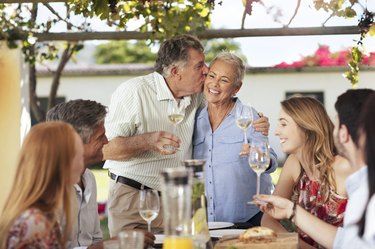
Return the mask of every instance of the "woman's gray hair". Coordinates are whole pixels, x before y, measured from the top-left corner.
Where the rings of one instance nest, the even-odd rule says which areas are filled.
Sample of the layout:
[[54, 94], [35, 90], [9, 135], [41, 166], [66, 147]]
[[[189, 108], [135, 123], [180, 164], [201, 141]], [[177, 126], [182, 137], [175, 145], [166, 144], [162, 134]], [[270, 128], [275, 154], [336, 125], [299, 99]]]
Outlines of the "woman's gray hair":
[[195, 37], [190, 35], [179, 35], [167, 40], [162, 43], [158, 52], [156, 61], [154, 67], [155, 71], [159, 73], [165, 77], [169, 76], [171, 68], [175, 65], [179, 67], [183, 67], [187, 64], [189, 54], [188, 53], [189, 49], [194, 49], [203, 52], [204, 50], [203, 46], [199, 40]]
[[236, 85], [240, 85], [240, 84], [244, 78], [245, 72], [245, 66], [241, 58], [240, 58], [236, 55], [234, 53], [227, 51], [221, 51], [221, 52], [217, 54], [215, 58], [210, 62], [210, 68], [212, 64], [213, 65], [215, 61], [219, 61], [217, 60], [223, 61], [236, 67], [236, 69], [237, 69], [235, 73], [236, 75], [234, 80], [234, 84]]

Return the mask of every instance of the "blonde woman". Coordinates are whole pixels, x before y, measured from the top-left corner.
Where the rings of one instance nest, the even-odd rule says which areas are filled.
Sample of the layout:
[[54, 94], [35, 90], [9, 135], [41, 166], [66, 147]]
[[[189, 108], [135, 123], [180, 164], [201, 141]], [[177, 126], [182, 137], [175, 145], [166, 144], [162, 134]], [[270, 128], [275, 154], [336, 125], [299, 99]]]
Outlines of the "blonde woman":
[[[294, 97], [281, 102], [281, 109], [279, 117], [279, 123], [275, 133], [280, 139], [282, 149], [286, 154], [291, 154], [287, 160], [284, 166], [274, 193], [276, 195], [293, 200], [297, 204], [312, 214], [324, 221], [336, 226], [342, 226], [344, 214], [347, 202], [347, 198], [345, 184], [346, 179], [352, 172], [349, 162], [341, 156], [335, 155], [334, 151], [333, 136], [333, 125], [321, 103], [315, 99], [308, 97]], [[285, 232], [286, 230], [279, 222], [265, 213], [262, 220], [262, 225], [273, 228], [276, 232]], [[300, 245], [303, 249], [312, 247], [320, 248], [321, 246], [304, 233], [302, 230], [298, 230], [300, 238]], [[291, 220], [295, 217], [290, 217]]]
[[[2, 211], [0, 219], [0, 248], [65, 248], [65, 244], [72, 227], [71, 218], [76, 216], [72, 213], [76, 208], [76, 198], [73, 189], [73, 184], [78, 182], [83, 169], [83, 146], [82, 141], [71, 125], [61, 122], [49, 122], [35, 125], [26, 137], [22, 147], [11, 192]], [[65, 214], [63, 218], [61, 214]]]

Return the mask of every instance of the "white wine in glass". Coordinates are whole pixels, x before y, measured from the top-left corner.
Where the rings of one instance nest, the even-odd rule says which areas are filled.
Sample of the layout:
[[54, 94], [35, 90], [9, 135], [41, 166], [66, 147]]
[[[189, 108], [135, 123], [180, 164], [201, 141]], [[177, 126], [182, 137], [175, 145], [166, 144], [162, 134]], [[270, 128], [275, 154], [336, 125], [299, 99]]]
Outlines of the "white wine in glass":
[[244, 144], [246, 144], [248, 143], [247, 138], [247, 131], [253, 121], [253, 114], [251, 106], [241, 105], [236, 104], [236, 123], [239, 128], [244, 131]]
[[[257, 176], [256, 194], [257, 196], [260, 192], [260, 177], [263, 172], [269, 167], [270, 161], [270, 148], [269, 144], [267, 140], [259, 140], [253, 139], [250, 144], [250, 150], [248, 160], [251, 169], [255, 172]], [[248, 204], [254, 204], [251, 200]]]
[[158, 216], [160, 208], [160, 202], [159, 195], [157, 191], [152, 189], [144, 189], [139, 191], [139, 213], [143, 220], [144, 219], [147, 223], [148, 227], [148, 231], [151, 232], [151, 222]]
[[183, 121], [184, 115], [184, 109], [180, 106], [178, 104], [176, 100], [169, 100], [168, 105], [168, 118], [169, 122], [173, 124], [173, 133], [176, 134], [176, 129], [177, 125]]

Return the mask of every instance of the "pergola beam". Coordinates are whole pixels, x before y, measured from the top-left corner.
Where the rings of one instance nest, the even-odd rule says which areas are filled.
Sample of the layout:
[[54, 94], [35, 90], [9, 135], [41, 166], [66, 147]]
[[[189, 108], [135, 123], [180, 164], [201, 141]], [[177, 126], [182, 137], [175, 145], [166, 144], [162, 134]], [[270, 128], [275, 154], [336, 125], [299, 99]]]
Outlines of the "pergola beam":
[[[227, 29], [209, 30], [197, 33], [197, 36], [202, 39], [225, 38], [252, 37], [288, 36], [300, 36], [323, 35], [348, 35], [359, 34], [359, 28], [356, 26], [335, 26], [333, 27], [318, 27], [296, 28], [273, 28], [251, 29]], [[33, 34], [38, 38], [38, 41], [73, 41], [96, 40], [127, 40], [131, 39], [140, 40], [145, 40], [149, 38], [151, 34], [150, 32], [145, 32], [127, 31], [123, 32], [119, 31], [115, 31], [111, 32], [72, 32], [50, 33], [37, 33]]]

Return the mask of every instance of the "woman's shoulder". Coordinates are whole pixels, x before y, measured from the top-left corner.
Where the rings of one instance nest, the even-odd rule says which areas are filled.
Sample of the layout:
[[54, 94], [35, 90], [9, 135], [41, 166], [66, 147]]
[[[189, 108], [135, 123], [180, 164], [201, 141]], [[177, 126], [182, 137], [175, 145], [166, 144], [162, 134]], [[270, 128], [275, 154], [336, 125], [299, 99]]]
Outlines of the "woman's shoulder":
[[32, 237], [36, 234], [39, 233], [43, 233], [50, 230], [51, 226], [49, 221], [45, 214], [40, 210], [35, 208], [30, 208], [21, 213], [17, 218], [11, 228], [11, 231], [17, 234], [19, 234], [26, 238], [28, 237]]
[[301, 168], [300, 163], [298, 159], [295, 155], [292, 154], [288, 156], [283, 166], [283, 171], [289, 175], [291, 175], [294, 181], [299, 177], [301, 170]]
[[57, 238], [56, 230], [52, 227], [50, 222], [47, 216], [41, 210], [34, 208], [30, 208], [21, 213], [17, 218], [14, 223], [9, 232], [8, 243], [8, 248], [22, 248], [26, 247], [31, 248], [60, 248]]

